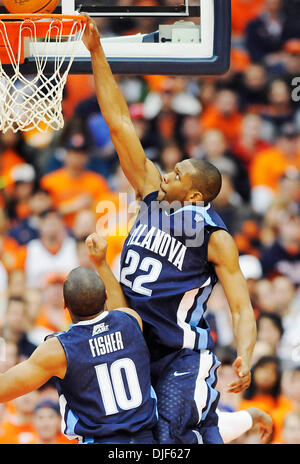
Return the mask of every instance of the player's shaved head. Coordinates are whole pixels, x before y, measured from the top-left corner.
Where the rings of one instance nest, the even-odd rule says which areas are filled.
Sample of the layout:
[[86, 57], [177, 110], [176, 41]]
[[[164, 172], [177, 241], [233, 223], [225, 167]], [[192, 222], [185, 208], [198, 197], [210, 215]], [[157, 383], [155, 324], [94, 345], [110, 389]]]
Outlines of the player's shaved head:
[[222, 178], [221, 174], [217, 168], [212, 164], [205, 160], [195, 159], [190, 159], [189, 161], [192, 165], [194, 167], [195, 173], [191, 175], [193, 188], [201, 192], [206, 203], [214, 200], [219, 193], [221, 189], [222, 183]]
[[88, 317], [94, 315], [103, 311], [106, 298], [106, 293], [104, 283], [96, 272], [87, 267], [80, 266], [71, 271], [64, 284], [63, 292], [66, 306], [75, 316], [82, 317]]

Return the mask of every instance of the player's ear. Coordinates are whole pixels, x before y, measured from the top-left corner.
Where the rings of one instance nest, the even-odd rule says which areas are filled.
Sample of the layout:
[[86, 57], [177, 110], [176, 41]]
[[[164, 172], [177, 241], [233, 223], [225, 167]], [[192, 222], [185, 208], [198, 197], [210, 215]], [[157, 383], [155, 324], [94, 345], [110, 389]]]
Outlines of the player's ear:
[[188, 194], [187, 202], [188, 201], [193, 203], [200, 202], [204, 202], [204, 198], [202, 193], [198, 191], [193, 191]]

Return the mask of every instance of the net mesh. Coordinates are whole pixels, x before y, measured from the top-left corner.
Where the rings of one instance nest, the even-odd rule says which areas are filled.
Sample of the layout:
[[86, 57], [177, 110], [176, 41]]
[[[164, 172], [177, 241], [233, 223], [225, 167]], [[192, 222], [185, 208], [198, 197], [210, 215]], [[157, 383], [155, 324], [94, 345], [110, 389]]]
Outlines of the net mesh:
[[[85, 27], [85, 23], [73, 20], [69, 34], [64, 36], [64, 27], [63, 20], [49, 21], [49, 28], [44, 37], [38, 37], [37, 21], [27, 20], [20, 23], [18, 38], [18, 56], [14, 55], [10, 38], [7, 33], [6, 23], [0, 20], [0, 34], [10, 60], [13, 71], [12, 76], [6, 73], [2, 63], [0, 60], [0, 131], [5, 132], [9, 130], [18, 131], [28, 131], [35, 128], [41, 132], [61, 129], [64, 125], [64, 119], [62, 113], [62, 104], [63, 92], [69, 72], [75, 57], [76, 45], [81, 41]], [[34, 60], [35, 73], [27, 76], [22, 74], [20, 59], [24, 39], [30, 49]], [[46, 74], [48, 61], [47, 51], [50, 43], [53, 51], [54, 44], [53, 61], [51, 74]], [[55, 44], [59, 44], [64, 41], [63, 51], [60, 46], [55, 51]]]

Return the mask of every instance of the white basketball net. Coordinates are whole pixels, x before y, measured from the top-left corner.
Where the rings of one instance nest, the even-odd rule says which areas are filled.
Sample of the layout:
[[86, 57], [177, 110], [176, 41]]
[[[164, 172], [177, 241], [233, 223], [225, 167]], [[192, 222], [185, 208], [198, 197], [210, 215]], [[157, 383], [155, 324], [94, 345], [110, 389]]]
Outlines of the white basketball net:
[[[23, 75], [20, 69], [20, 62], [14, 56], [4, 22], [0, 21], [4, 27], [0, 31], [4, 43], [8, 52], [13, 70], [13, 75], [9, 76], [4, 70], [0, 58], [0, 131], [5, 132], [11, 129], [15, 132], [20, 131], [28, 131], [35, 128], [42, 133], [50, 130], [59, 130], [65, 125], [62, 113], [62, 104], [63, 92], [69, 71], [74, 60], [77, 44], [81, 41], [85, 27], [85, 23], [74, 21], [71, 32], [68, 36], [62, 36], [63, 28], [62, 22], [52, 21], [45, 37], [37, 39], [36, 22], [28, 19], [21, 24], [19, 35], [19, 51], [21, 46], [22, 34], [25, 29], [30, 32], [29, 42], [35, 62], [36, 74], [28, 76]], [[49, 75], [45, 74], [48, 61], [47, 53], [50, 43], [54, 53], [53, 73]]]

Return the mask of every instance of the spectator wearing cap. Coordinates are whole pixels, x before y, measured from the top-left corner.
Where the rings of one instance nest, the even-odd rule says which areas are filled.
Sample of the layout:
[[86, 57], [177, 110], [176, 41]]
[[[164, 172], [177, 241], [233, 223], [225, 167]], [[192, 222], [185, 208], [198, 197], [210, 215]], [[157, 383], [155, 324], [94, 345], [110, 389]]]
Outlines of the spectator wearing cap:
[[269, 148], [262, 150], [255, 155], [250, 167], [250, 180], [252, 188], [252, 206], [255, 211], [260, 214], [264, 214], [271, 203], [273, 198], [279, 187], [280, 179], [290, 170], [300, 170], [299, 134], [296, 128], [293, 124], [288, 123], [282, 126], [280, 133], [275, 144]]
[[34, 169], [32, 165], [28, 164], [21, 164], [13, 168], [11, 172], [11, 177], [14, 184], [13, 188], [10, 195], [8, 197], [6, 203], [7, 210], [10, 218], [16, 220], [22, 220], [30, 215], [29, 201], [34, 190], [36, 178], [36, 174]]
[[247, 282], [250, 298], [254, 307], [255, 307], [254, 302], [255, 298], [254, 293], [255, 295], [255, 288], [257, 283], [262, 277], [262, 267], [260, 261], [257, 257], [250, 255], [244, 254], [239, 257], [239, 262], [241, 270]]
[[33, 425], [34, 425], [36, 436], [34, 440], [29, 443], [32, 444], [46, 445], [55, 444], [73, 444], [77, 443], [77, 440], [68, 440], [67, 437], [62, 434], [60, 430], [60, 424], [61, 420], [59, 404], [53, 401], [49, 400], [38, 401], [34, 409]]
[[54, 205], [58, 210], [62, 216], [66, 225], [71, 228], [75, 217], [76, 213], [83, 209], [90, 208], [95, 211], [100, 196], [110, 191], [105, 179], [97, 173], [86, 170], [86, 164], [88, 160], [88, 148], [86, 142], [81, 133], [77, 134], [73, 134], [64, 147], [66, 148], [65, 166], [58, 170], [45, 175], [41, 180], [41, 186], [50, 192]]
[[27, 287], [41, 289], [49, 275], [53, 273], [67, 273], [77, 266], [78, 262], [76, 250], [76, 243], [74, 239], [68, 235], [61, 215], [56, 209], [50, 209], [40, 214], [39, 238], [30, 241], [26, 248], [25, 269]]

